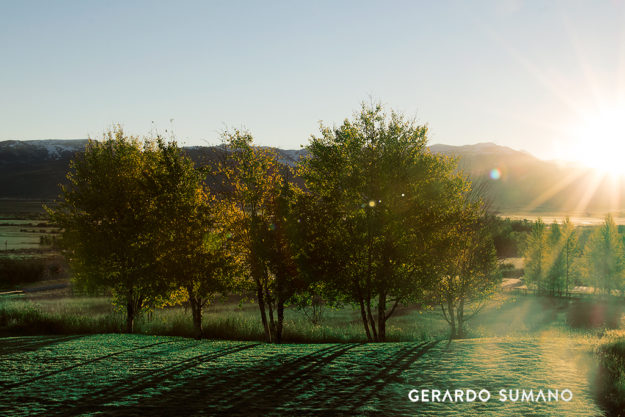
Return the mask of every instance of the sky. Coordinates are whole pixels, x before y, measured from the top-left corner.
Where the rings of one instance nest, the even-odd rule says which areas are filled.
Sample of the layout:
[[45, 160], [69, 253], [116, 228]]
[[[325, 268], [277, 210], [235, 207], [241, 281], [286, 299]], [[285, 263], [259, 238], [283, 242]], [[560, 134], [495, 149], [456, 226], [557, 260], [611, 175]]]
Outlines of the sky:
[[387, 108], [399, 111], [430, 127], [430, 142], [457, 145], [491, 142], [526, 151], [544, 159], [576, 159], [592, 141], [593, 121], [608, 113], [625, 121], [625, 3], [621, 1], [347, 1], [28, 1], [0, 0], [0, 140], [97, 138], [114, 124], [120, 123], [128, 133], [143, 135], [172, 133], [184, 145], [216, 144], [224, 128], [250, 129], [258, 144], [296, 150], [319, 132], [319, 122], [336, 126], [358, 109], [362, 101], [381, 101]]

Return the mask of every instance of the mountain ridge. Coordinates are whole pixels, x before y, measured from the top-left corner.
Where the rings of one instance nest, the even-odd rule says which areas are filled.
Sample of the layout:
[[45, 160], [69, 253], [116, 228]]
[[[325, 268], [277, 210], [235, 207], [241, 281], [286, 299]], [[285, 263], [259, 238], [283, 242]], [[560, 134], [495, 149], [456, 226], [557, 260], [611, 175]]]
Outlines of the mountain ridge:
[[[490, 142], [482, 142], [477, 144], [459, 145], [434, 144], [429, 146], [430, 152], [458, 157], [459, 168], [475, 182], [485, 184], [488, 198], [494, 211], [509, 212], [564, 212], [573, 213], [619, 211], [625, 210], [625, 190], [620, 182], [615, 184], [606, 177], [602, 178], [594, 171], [574, 163], [547, 161], [540, 159], [525, 151], [520, 151]], [[83, 150], [88, 139], [45, 139], [24, 141], [12, 140], [0, 141], [0, 194], [0, 198], [38, 199], [43, 200], [54, 199], [58, 193], [58, 184], [64, 182], [69, 163], [76, 153]], [[221, 146], [187, 146], [182, 149], [197, 163], [203, 163], [215, 158], [221, 150]], [[286, 150], [274, 148], [278, 154], [280, 162], [293, 165], [307, 152], [305, 148]]]

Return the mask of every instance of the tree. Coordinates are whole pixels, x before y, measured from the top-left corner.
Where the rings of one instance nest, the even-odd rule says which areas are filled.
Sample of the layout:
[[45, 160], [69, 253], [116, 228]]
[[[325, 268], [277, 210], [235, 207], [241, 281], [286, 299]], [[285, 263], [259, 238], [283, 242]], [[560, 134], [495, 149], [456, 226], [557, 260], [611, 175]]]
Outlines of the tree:
[[[480, 200], [472, 202], [468, 200], [459, 212], [456, 221], [449, 223], [446, 228], [446, 237], [438, 252], [441, 258], [439, 279], [433, 291], [434, 299], [441, 307], [442, 314], [450, 326], [450, 338], [464, 338], [465, 323], [477, 315], [485, 305], [484, 301], [495, 292], [501, 276], [497, 273], [497, 257], [491, 233], [492, 226]], [[471, 310], [467, 315], [470, 303]]]
[[525, 279], [528, 284], [533, 284], [539, 292], [544, 291], [545, 273], [545, 265], [548, 254], [548, 249], [545, 230], [545, 224], [539, 217], [533, 225], [532, 230], [527, 239], [524, 254], [525, 262]]
[[321, 276], [349, 300], [359, 306], [366, 335], [369, 340], [382, 341], [386, 340], [386, 323], [398, 305], [423, 294], [431, 277], [431, 249], [438, 229], [445, 223], [453, 201], [460, 197], [466, 184], [461, 176], [454, 172], [456, 166], [452, 160], [432, 154], [427, 150], [427, 127], [417, 125], [394, 111], [388, 116], [379, 105], [363, 105], [361, 111], [335, 129], [321, 126], [321, 137], [313, 137], [307, 148], [310, 155], [303, 163], [301, 174], [311, 198], [310, 205], [318, 215], [312, 214], [305, 219], [308, 228], [314, 232], [315, 246], [308, 245], [309, 259], [323, 259], [322, 264], [326, 267]]
[[125, 135], [122, 128], [118, 127], [105, 134], [101, 142], [90, 140], [86, 146], [84, 154], [79, 155], [72, 161], [68, 175], [69, 186], [62, 186], [57, 206], [49, 211], [53, 219], [63, 230], [64, 251], [73, 270], [76, 281], [90, 287], [111, 287], [115, 299], [125, 306], [126, 314], [126, 332], [133, 332], [135, 319], [145, 307], [153, 304], [156, 298], [165, 291], [166, 284], [159, 272], [156, 260], [159, 256], [153, 243], [161, 219], [155, 203], [156, 197], [148, 183], [149, 173], [154, 170], [160, 154], [154, 140], [142, 141], [135, 137]]
[[205, 172], [196, 168], [188, 156], [185, 156], [175, 142], [166, 143], [158, 141], [159, 156], [154, 164], [155, 169], [149, 175], [151, 189], [156, 198], [156, 202], [160, 215], [159, 233], [158, 238], [154, 243], [158, 245], [159, 263], [163, 274], [167, 276], [175, 293], [177, 288], [182, 288], [183, 298], [177, 301], [187, 301], [191, 309], [196, 339], [202, 337], [202, 309], [217, 293], [227, 291], [231, 285], [231, 280], [236, 270], [236, 264], [232, 250], [232, 242], [225, 227], [223, 204], [217, 201], [209, 192], [204, 184]]
[[574, 268], [573, 267], [575, 258], [578, 252], [578, 233], [568, 217], [567, 217], [563, 224], [562, 230], [563, 242], [562, 249], [564, 260], [565, 283], [564, 286], [566, 296], [568, 297]]
[[614, 289], [622, 290], [623, 286], [623, 274], [625, 267], [623, 260], [623, 243], [621, 238], [618, 233], [617, 227], [611, 215], [607, 214], [603, 224], [594, 231], [586, 245], [583, 256], [586, 267], [584, 271], [587, 279], [594, 284], [595, 290], [599, 289], [603, 290], [605, 294], [611, 294]]
[[297, 197], [302, 191], [290, 181], [292, 175], [291, 168], [287, 166], [281, 166], [280, 183], [270, 194], [268, 213], [270, 222], [263, 254], [268, 269], [273, 277], [268, 295], [268, 303], [271, 308], [273, 303], [277, 314], [277, 320], [274, 325], [272, 309], [270, 309], [270, 322], [273, 334], [273, 340], [277, 343], [281, 343], [282, 339], [285, 304], [297, 294], [301, 294], [308, 288], [309, 284], [299, 272], [298, 259], [303, 244], [301, 230], [298, 225]]
[[[289, 254], [289, 224], [292, 188], [273, 151], [254, 146], [252, 136], [249, 132], [235, 131], [223, 133], [227, 151], [227, 159], [219, 166], [220, 177], [224, 180], [222, 198], [229, 202], [228, 228], [234, 235], [246, 282], [251, 283], [255, 291], [266, 339], [268, 342], [281, 341], [284, 306], [291, 286], [288, 282], [294, 277], [296, 270]], [[273, 314], [277, 309], [278, 321]]]
[[547, 236], [548, 252], [546, 264], [545, 288], [551, 296], [562, 295], [562, 290], [565, 284], [566, 268], [566, 259], [564, 249], [567, 239], [563, 234], [558, 222], [554, 221], [551, 225]]

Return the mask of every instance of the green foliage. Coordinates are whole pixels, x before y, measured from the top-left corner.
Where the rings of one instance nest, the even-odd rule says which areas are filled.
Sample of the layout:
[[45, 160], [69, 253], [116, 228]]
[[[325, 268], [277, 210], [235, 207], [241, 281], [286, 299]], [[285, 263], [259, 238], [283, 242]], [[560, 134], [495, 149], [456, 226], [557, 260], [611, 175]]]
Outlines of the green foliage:
[[224, 216], [226, 228], [233, 234], [234, 246], [244, 279], [240, 286], [244, 289], [254, 288], [265, 335], [267, 341], [280, 343], [282, 334], [284, 305], [297, 289], [298, 272], [295, 263], [294, 229], [292, 207], [296, 190], [289, 181], [290, 173], [287, 167], [281, 167], [274, 152], [255, 146], [250, 133], [236, 130], [231, 132], [225, 132], [223, 136], [228, 152], [226, 161], [219, 166], [218, 173], [225, 179], [225, 183], [221, 188], [227, 191], [221, 196], [225, 209]]
[[157, 245], [153, 244], [158, 235], [161, 216], [157, 202], [160, 197], [157, 190], [152, 185], [150, 176], [162, 155], [156, 142], [148, 140], [142, 142], [138, 138], [125, 135], [119, 127], [105, 134], [101, 142], [89, 140], [85, 152], [72, 161], [68, 175], [69, 186], [63, 186], [56, 207], [48, 210], [54, 222], [62, 228], [62, 242], [76, 280], [88, 287], [107, 287], [112, 289], [118, 301], [127, 311], [127, 330], [132, 333], [135, 316], [148, 306], [153, 305], [158, 297], [165, 292], [167, 284], [160, 276], [157, 260], [159, 256]]
[[568, 217], [560, 226], [556, 221], [547, 228], [540, 218], [534, 223], [533, 228], [526, 242], [525, 253], [525, 278], [528, 284], [532, 285], [540, 292], [555, 296], [567, 295], [570, 288], [578, 277], [580, 263], [578, 259], [579, 249], [579, 233]]
[[545, 277], [545, 265], [548, 254], [547, 255], [548, 247], [546, 233], [546, 227], [542, 219], [538, 218], [534, 224], [531, 232], [527, 238], [524, 254], [525, 262], [525, 278], [527, 283], [535, 286], [542, 291], [544, 287]]
[[622, 290], [624, 277], [625, 265], [622, 237], [618, 233], [617, 228], [611, 215], [607, 215], [602, 225], [596, 229], [590, 237], [584, 249], [583, 256], [585, 268], [583, 272], [587, 280], [593, 283], [595, 289], [601, 289], [606, 294], [611, 294], [613, 290]]
[[153, 168], [148, 174], [150, 190], [155, 197], [155, 202], [160, 220], [153, 244], [157, 247], [159, 272], [166, 277], [166, 284], [171, 286], [171, 291], [165, 294], [165, 303], [170, 304], [188, 302], [191, 308], [196, 337], [202, 336], [201, 322], [202, 310], [216, 294], [226, 292], [231, 286], [231, 281], [236, 269], [233, 247], [223, 220], [223, 207], [205, 187], [203, 170], [196, 169], [189, 157], [184, 155], [175, 142], [165, 143], [159, 139]]
[[485, 213], [484, 205], [480, 200], [472, 201], [471, 195], [467, 194], [466, 199], [455, 218], [447, 224], [444, 230], [445, 236], [439, 249], [438, 279], [432, 291], [432, 301], [441, 306], [442, 313], [451, 328], [450, 338], [464, 337], [465, 323], [476, 316], [484, 306], [486, 300], [494, 293], [501, 281], [501, 277], [498, 270], [496, 253], [491, 232], [490, 219]]
[[522, 256], [522, 246], [523, 242], [532, 229], [531, 223], [526, 220], [512, 220], [508, 218], [503, 219], [494, 215], [489, 215], [489, 223], [493, 237], [494, 244], [499, 258], [514, 257]]
[[312, 138], [307, 148], [311, 156], [304, 162], [300, 173], [310, 194], [308, 211], [302, 219], [310, 235], [307, 253], [310, 264], [321, 265], [319, 278], [333, 286], [350, 301], [360, 306], [365, 330], [370, 340], [385, 340], [385, 324], [398, 304], [422, 296], [430, 278], [432, 253], [436, 246], [437, 232], [451, 214], [454, 202], [460, 198], [467, 187], [462, 177], [454, 172], [456, 167], [454, 161], [431, 153], [427, 149], [427, 127], [418, 125], [395, 112], [386, 115], [381, 105], [363, 105], [360, 112], [337, 128], [321, 127], [321, 136]]

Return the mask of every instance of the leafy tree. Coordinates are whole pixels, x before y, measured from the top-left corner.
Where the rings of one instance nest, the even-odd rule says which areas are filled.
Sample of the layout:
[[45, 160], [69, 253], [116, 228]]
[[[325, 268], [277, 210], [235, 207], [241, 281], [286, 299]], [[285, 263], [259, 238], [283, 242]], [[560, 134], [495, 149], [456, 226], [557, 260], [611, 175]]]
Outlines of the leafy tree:
[[48, 209], [53, 219], [63, 230], [63, 241], [66, 255], [74, 272], [75, 280], [89, 287], [111, 287], [114, 297], [126, 308], [126, 332], [133, 332], [135, 319], [145, 307], [153, 304], [160, 294], [166, 291], [166, 285], [159, 272], [156, 260], [159, 256], [153, 243], [161, 219], [155, 203], [156, 197], [148, 183], [149, 173], [154, 170], [159, 152], [155, 142], [150, 140], [143, 142], [135, 137], [125, 135], [120, 127], [105, 134], [101, 142], [90, 140], [86, 146], [85, 152], [72, 161], [68, 175], [69, 185], [62, 187], [57, 206], [53, 209]]
[[199, 339], [202, 335], [202, 308], [218, 293], [230, 289], [231, 280], [236, 269], [236, 263], [232, 253], [232, 243], [225, 228], [223, 204], [210, 195], [204, 184], [205, 172], [195, 167], [189, 157], [184, 155], [175, 142], [165, 143], [159, 140], [158, 145], [159, 152], [158, 157], [154, 164], [155, 168], [150, 174], [150, 183], [160, 215], [159, 233], [157, 241], [159, 257], [159, 264], [163, 273], [168, 277], [173, 289], [182, 288], [182, 298], [177, 301], [188, 302], [191, 309], [195, 335]]
[[617, 231], [617, 227], [611, 215], [607, 215], [603, 224], [594, 231], [585, 247], [583, 257], [586, 267], [584, 272], [587, 279], [594, 284], [595, 290], [599, 289], [603, 290], [605, 294], [610, 294], [615, 289], [622, 290], [623, 286], [623, 274], [625, 267], [623, 260], [623, 242]]
[[[310, 284], [300, 272], [298, 259], [303, 245], [301, 228], [297, 222], [298, 218], [297, 196], [301, 194], [301, 190], [290, 181], [292, 175], [291, 168], [283, 165], [280, 169], [280, 185], [270, 193], [268, 212], [270, 222], [263, 255], [268, 269], [273, 278], [268, 297], [268, 304], [270, 308], [270, 322], [274, 341], [280, 344], [282, 339], [285, 304], [296, 295], [305, 295]], [[277, 322], [273, 320], [272, 306], [277, 314]]]
[[[266, 340], [270, 342], [281, 341], [284, 305], [288, 298], [298, 271], [293, 260], [290, 241], [292, 230], [290, 226], [292, 200], [294, 191], [282, 167], [278, 164], [276, 154], [272, 151], [254, 146], [251, 134], [237, 130], [223, 134], [228, 151], [226, 160], [218, 169], [225, 183], [220, 187], [224, 190], [223, 197], [230, 205], [228, 226], [234, 235], [246, 282], [251, 284], [255, 289]], [[274, 311], [278, 316], [276, 321]]]
[[311, 205], [316, 213], [306, 217], [307, 227], [314, 232], [315, 246], [308, 245], [310, 259], [321, 260], [325, 271], [323, 278], [359, 307], [364, 328], [369, 340], [382, 341], [386, 340], [386, 322], [392, 315], [398, 305], [423, 294], [431, 278], [431, 249], [438, 229], [446, 220], [453, 202], [460, 197], [466, 185], [460, 175], [454, 173], [455, 165], [452, 160], [429, 153], [426, 147], [428, 129], [394, 112], [387, 116], [380, 105], [363, 105], [360, 112], [337, 128], [321, 127], [321, 136], [312, 138], [308, 148], [310, 157], [304, 161], [301, 172], [312, 200]]
[[441, 310], [445, 319], [450, 325], [450, 338], [464, 338], [465, 323], [477, 315], [483, 307], [487, 298], [494, 293], [500, 281], [500, 276], [497, 272], [497, 257], [491, 233], [492, 226], [480, 201], [474, 202], [467, 201], [454, 222], [450, 222], [446, 228], [446, 239], [442, 240], [442, 244], [438, 252], [441, 258], [439, 279], [433, 292], [435, 301], [441, 306]]

